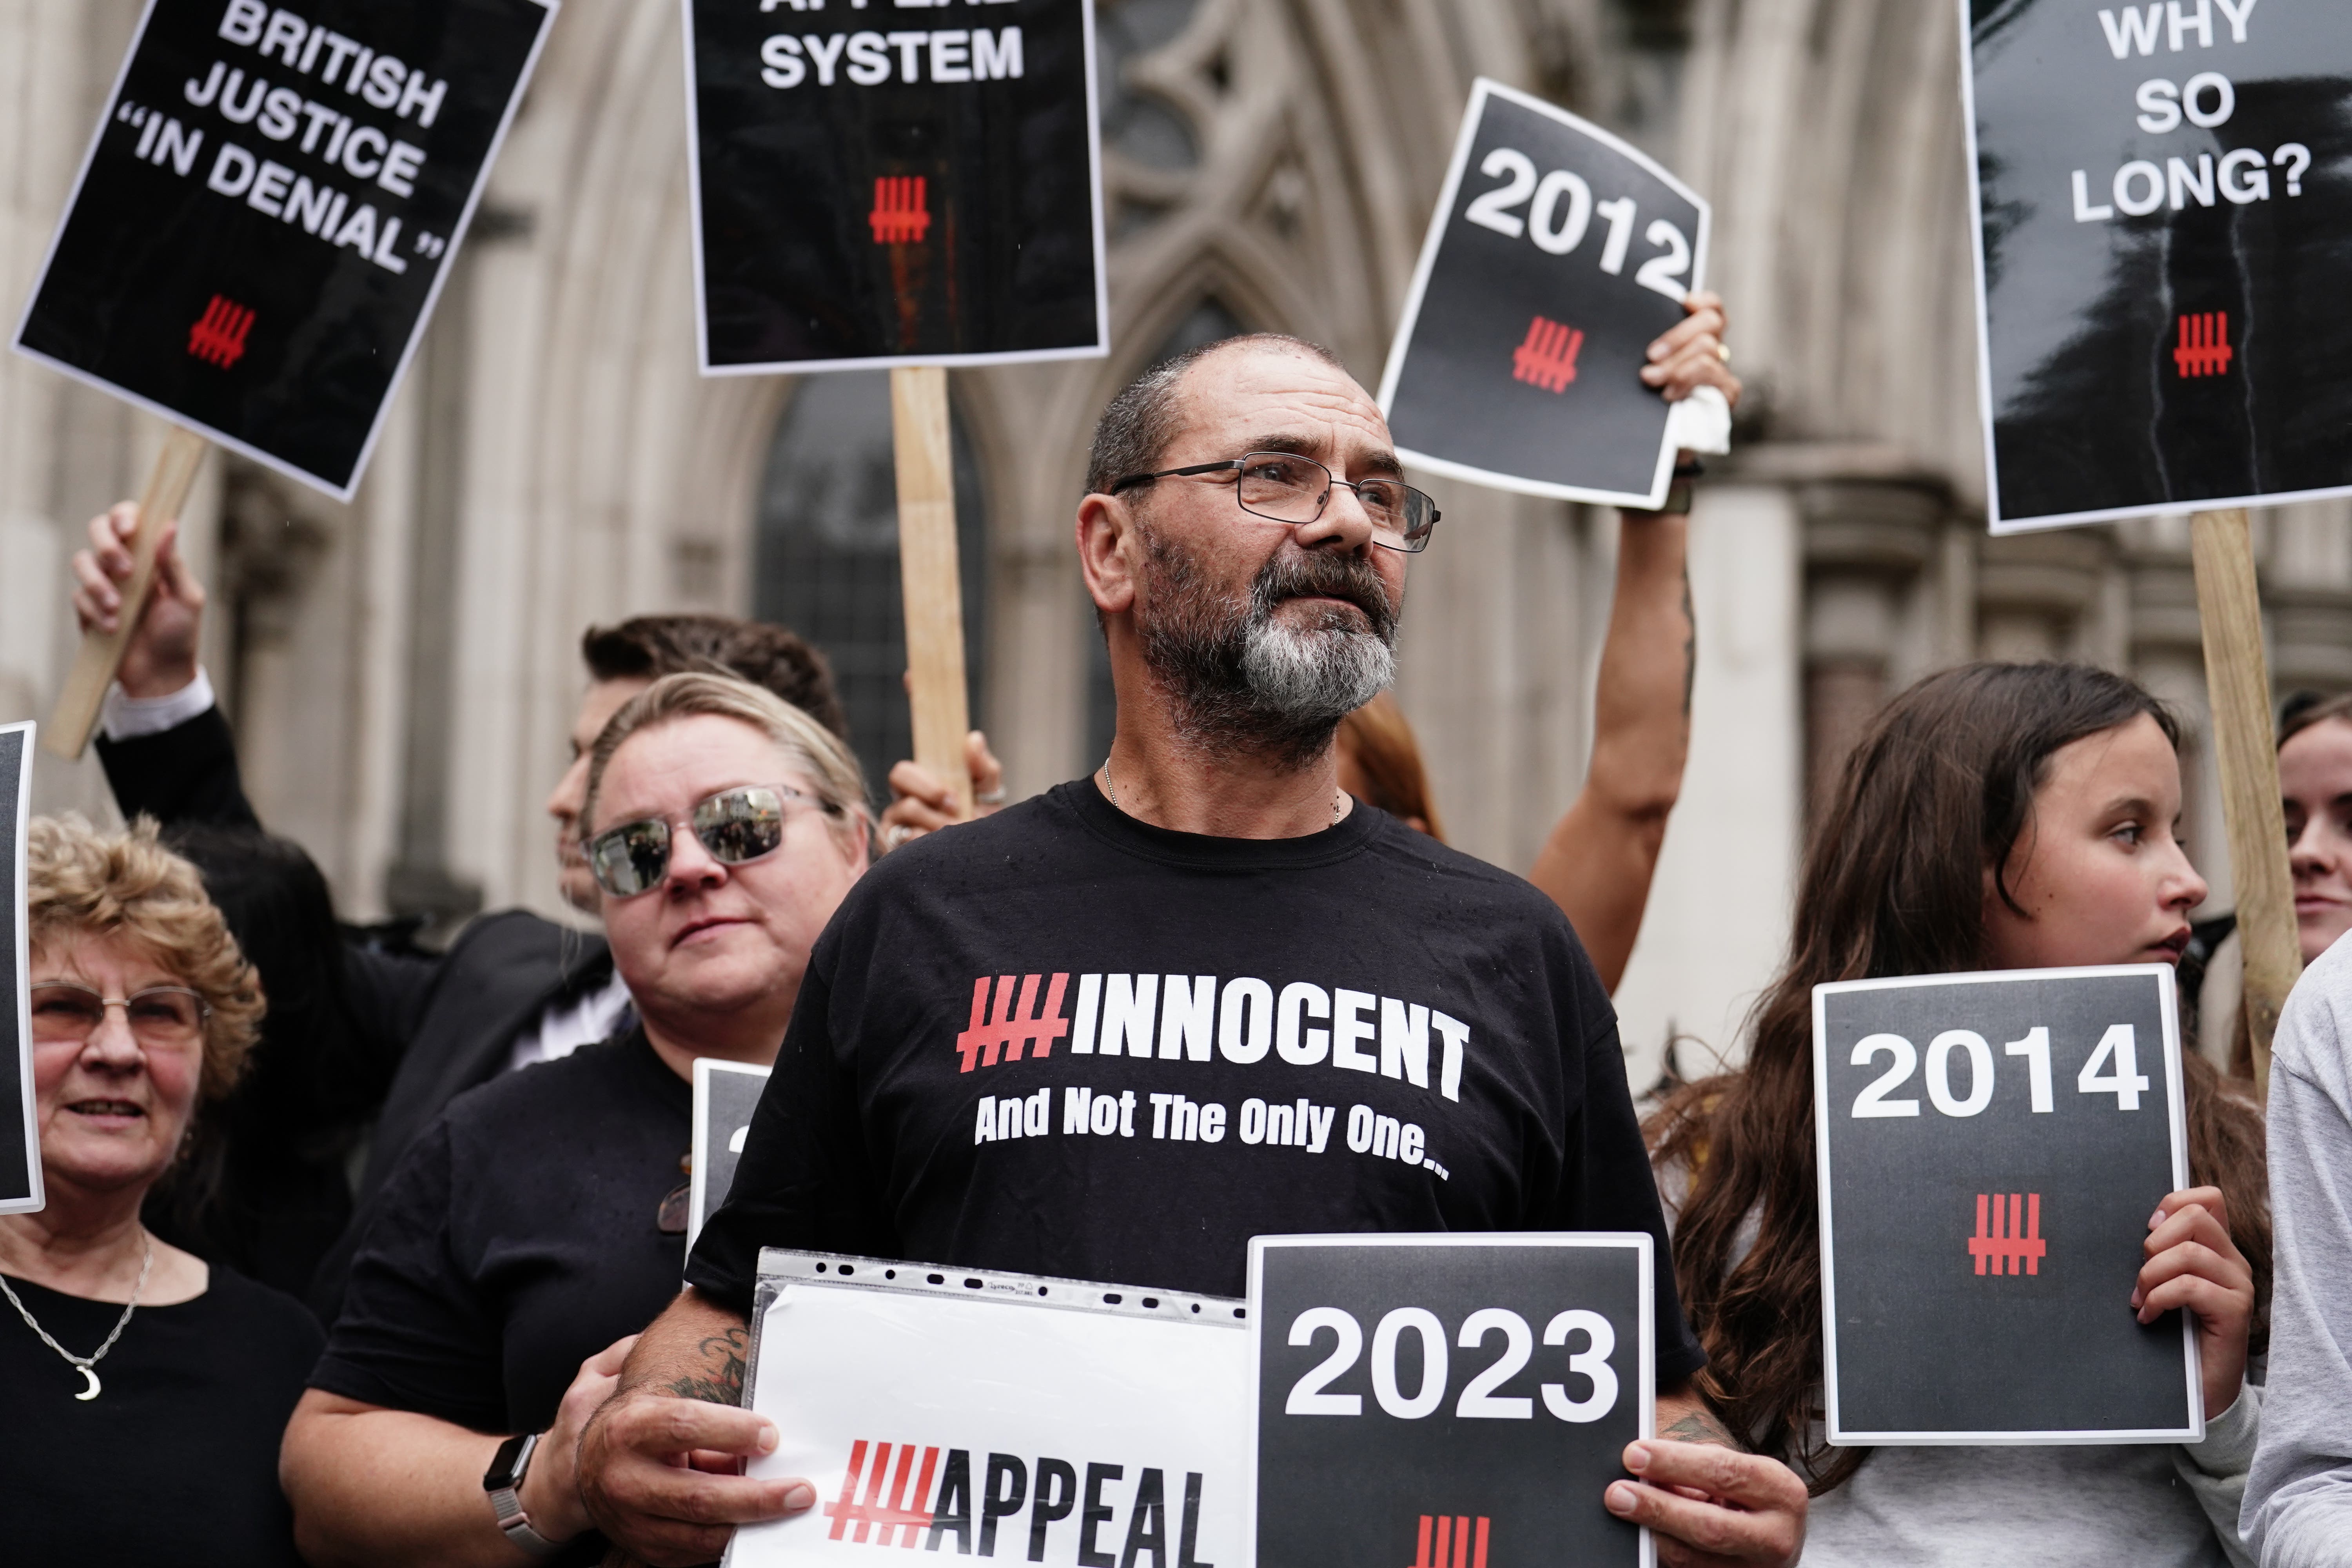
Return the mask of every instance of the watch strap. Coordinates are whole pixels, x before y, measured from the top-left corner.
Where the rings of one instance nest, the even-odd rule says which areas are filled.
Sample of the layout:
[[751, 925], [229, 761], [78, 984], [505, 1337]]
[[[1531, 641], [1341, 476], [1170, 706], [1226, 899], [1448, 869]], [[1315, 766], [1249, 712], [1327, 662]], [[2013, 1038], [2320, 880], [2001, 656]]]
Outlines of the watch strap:
[[548, 1540], [533, 1529], [518, 1495], [541, 1435], [531, 1434], [509, 1440], [501, 1447], [483, 1483], [499, 1528], [509, 1541], [533, 1557], [548, 1557], [562, 1550], [563, 1543]]

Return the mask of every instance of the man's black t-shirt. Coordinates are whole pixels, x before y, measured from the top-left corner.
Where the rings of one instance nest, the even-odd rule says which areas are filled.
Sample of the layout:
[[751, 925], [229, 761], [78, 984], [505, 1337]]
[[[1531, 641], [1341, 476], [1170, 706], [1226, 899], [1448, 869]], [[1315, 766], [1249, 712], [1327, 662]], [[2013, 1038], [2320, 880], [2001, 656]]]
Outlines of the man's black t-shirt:
[[[297, 1568], [291, 1513], [278, 1483], [279, 1440], [322, 1342], [315, 1320], [295, 1300], [214, 1265], [205, 1292], [184, 1303], [139, 1307], [96, 1370], [102, 1392], [84, 1401], [85, 1380], [0, 1301], [0, 1560], [20, 1563], [191, 1568]], [[122, 1317], [122, 1305], [72, 1297], [14, 1278], [9, 1284], [45, 1330], [79, 1355], [94, 1352]]]
[[368, 1207], [343, 1305], [311, 1384], [366, 1403], [429, 1415], [484, 1433], [543, 1431], [585, 1359], [655, 1318], [678, 1292], [684, 1238], [658, 1229], [662, 1198], [683, 1180], [680, 1163], [690, 1148], [690, 1090], [635, 1029], [622, 1037], [499, 1079], [458, 1097], [420, 1137]]
[[1165, 831], [1125, 816], [1086, 781], [894, 852], [856, 886], [814, 948], [797, 1008], [725, 1205], [699, 1237], [687, 1278], [717, 1299], [748, 1310], [761, 1246], [806, 1247], [1240, 1296], [1251, 1236], [1319, 1232], [1643, 1230], [1656, 1237], [1659, 1379], [1671, 1387], [1704, 1363], [1679, 1311], [1658, 1199], [1630, 1100], [1612, 1008], [1559, 910], [1530, 886], [1362, 806], [1324, 833], [1279, 840], [1222, 839]]

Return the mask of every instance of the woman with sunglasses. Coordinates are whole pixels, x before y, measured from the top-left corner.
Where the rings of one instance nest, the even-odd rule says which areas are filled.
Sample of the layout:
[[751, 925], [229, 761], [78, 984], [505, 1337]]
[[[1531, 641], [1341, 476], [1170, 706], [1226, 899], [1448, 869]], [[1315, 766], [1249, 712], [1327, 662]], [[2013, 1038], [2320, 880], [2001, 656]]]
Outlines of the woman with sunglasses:
[[264, 1007], [258, 984], [191, 864], [160, 846], [152, 822], [110, 834], [71, 817], [34, 821], [27, 841], [27, 917], [34, 1100], [45, 1207], [0, 1216], [0, 1510], [7, 1560], [30, 1563], [294, 1564], [290, 1516], [276, 1479], [277, 1441], [321, 1342], [317, 1326], [298, 1302], [158, 1240], [141, 1222], [142, 1200], [182, 1156], [192, 1124], [220, 1103], [243, 1070]]
[[610, 1390], [633, 1334], [675, 1298], [683, 1271], [692, 1060], [705, 1056], [764, 1065], [774, 1059], [813, 943], [867, 862], [869, 826], [864, 783], [853, 755], [816, 721], [762, 689], [724, 677], [688, 674], [659, 679], [615, 713], [593, 748], [582, 832], [616, 965], [633, 997], [636, 1020], [617, 1037], [462, 1094], [412, 1149], [365, 1214], [342, 1313], [285, 1437], [282, 1468], [302, 1551], [314, 1563], [513, 1563], [530, 1555], [594, 1563], [605, 1550], [582, 1508], [572, 1473], [579, 1429]]

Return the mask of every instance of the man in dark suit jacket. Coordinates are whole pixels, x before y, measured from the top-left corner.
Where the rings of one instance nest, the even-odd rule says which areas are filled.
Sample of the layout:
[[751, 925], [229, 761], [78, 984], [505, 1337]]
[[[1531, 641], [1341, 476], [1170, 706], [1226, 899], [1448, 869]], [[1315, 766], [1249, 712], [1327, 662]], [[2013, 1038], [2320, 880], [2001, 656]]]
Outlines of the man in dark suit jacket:
[[[372, 1199], [409, 1144], [456, 1095], [499, 1075], [606, 1037], [623, 1025], [630, 1004], [602, 938], [517, 908], [477, 917], [439, 957], [396, 953], [355, 942], [345, 947], [348, 989], [362, 1015], [391, 1036], [402, 1059], [372, 1131], [354, 1223], [320, 1265], [310, 1290], [311, 1305], [331, 1322], [340, 1303], [352, 1248]], [[196, 656], [205, 592], [176, 552], [175, 526], [160, 541], [153, 589], [106, 703], [98, 751], [124, 816], [149, 814], [166, 826], [197, 821], [259, 827], [241, 784], [232, 734]], [[645, 616], [584, 633], [581, 647], [590, 680], [570, 734], [572, 760], [548, 800], [564, 899], [587, 914], [598, 911], [598, 894], [576, 835], [591, 746], [611, 715], [656, 678], [693, 670], [737, 676], [770, 689], [846, 739], [846, 722], [823, 656], [782, 627], [712, 616]], [[130, 570], [135, 510], [125, 504], [90, 521], [90, 547], [75, 555], [75, 607], [84, 628], [112, 629]]]

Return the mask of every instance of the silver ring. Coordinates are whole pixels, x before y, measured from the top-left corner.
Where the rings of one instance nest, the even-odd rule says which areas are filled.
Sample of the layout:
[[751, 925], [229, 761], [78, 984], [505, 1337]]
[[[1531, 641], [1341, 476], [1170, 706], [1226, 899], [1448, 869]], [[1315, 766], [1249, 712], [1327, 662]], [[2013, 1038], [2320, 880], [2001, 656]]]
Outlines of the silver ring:
[[973, 797], [976, 804], [982, 805], [995, 805], [1003, 804], [1007, 798], [1006, 788], [1001, 784], [996, 787], [988, 791], [976, 791]]
[[884, 852], [887, 853], [896, 849], [910, 839], [920, 835], [921, 830], [904, 824], [893, 824], [885, 827], [882, 836]]

